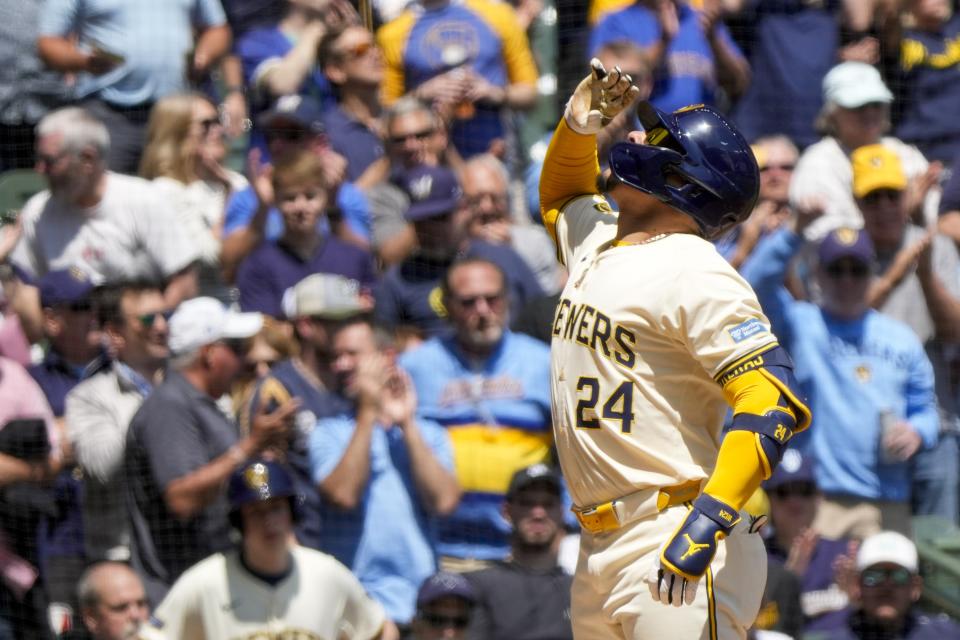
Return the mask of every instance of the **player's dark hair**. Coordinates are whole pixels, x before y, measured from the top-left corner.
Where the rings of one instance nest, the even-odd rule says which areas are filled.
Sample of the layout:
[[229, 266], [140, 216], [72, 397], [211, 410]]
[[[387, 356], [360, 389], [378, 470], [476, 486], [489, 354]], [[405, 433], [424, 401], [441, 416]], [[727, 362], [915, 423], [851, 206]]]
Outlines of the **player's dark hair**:
[[163, 288], [159, 282], [150, 280], [140, 280], [131, 282], [108, 285], [97, 289], [94, 294], [93, 299], [96, 310], [98, 322], [102, 326], [109, 324], [116, 326], [122, 326], [125, 321], [122, 310], [122, 301], [126, 295], [132, 294], [137, 295], [147, 292], [162, 292]]

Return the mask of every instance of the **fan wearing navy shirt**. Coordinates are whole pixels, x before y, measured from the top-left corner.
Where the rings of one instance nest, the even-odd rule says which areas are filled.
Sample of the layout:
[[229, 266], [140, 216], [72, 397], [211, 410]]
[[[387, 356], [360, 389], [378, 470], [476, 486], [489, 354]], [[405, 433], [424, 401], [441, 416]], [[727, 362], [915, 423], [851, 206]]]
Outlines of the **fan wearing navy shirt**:
[[364, 288], [372, 286], [375, 278], [373, 262], [369, 253], [334, 236], [320, 232], [317, 227], [318, 220], [324, 216], [330, 193], [322, 164], [315, 154], [305, 151], [281, 159], [275, 166], [272, 180], [277, 206], [282, 215], [284, 231], [278, 240], [262, 242], [240, 265], [236, 281], [240, 294], [240, 306], [245, 311], [258, 311], [278, 318], [282, 317], [282, 296], [285, 291], [312, 273], [334, 273], [359, 281]]

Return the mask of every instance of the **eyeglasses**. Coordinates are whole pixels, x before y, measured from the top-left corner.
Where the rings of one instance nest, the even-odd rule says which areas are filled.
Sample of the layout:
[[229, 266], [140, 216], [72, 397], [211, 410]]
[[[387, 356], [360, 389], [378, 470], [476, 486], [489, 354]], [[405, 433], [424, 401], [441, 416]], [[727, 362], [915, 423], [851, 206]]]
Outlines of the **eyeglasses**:
[[355, 59], [363, 57], [372, 51], [376, 50], [376, 44], [370, 41], [366, 41], [355, 44], [351, 47], [345, 48], [337, 53], [340, 57], [349, 57]]
[[160, 317], [169, 322], [169, 321], [173, 314], [173, 310], [167, 310], [165, 311], [160, 311], [137, 315], [136, 318], [145, 329], [151, 329]]
[[459, 629], [467, 628], [469, 621], [469, 616], [449, 616], [438, 614], [423, 612], [420, 617], [430, 626], [436, 628], [447, 628], [451, 627]]
[[470, 309], [476, 307], [481, 300], [489, 307], [493, 308], [502, 305], [504, 298], [504, 293], [495, 293], [497, 294], [480, 295], [474, 296], [456, 297], [452, 298], [455, 303], [464, 308]]
[[817, 488], [815, 484], [810, 482], [792, 482], [778, 486], [771, 490], [772, 495], [776, 496], [777, 498], [784, 499], [794, 496], [809, 498], [815, 496], [817, 492]]
[[905, 568], [899, 567], [890, 569], [876, 568], [866, 569], [861, 572], [860, 578], [861, 584], [865, 587], [877, 587], [886, 582], [894, 584], [896, 586], [906, 586], [911, 582], [912, 576], [911, 572]]
[[414, 138], [419, 141], [425, 141], [434, 133], [434, 129], [426, 129], [418, 132], [414, 132], [403, 134], [393, 135], [389, 138], [393, 144], [400, 145], [405, 143], [409, 138]]
[[[470, 196], [464, 198], [464, 203], [470, 207], [476, 207], [482, 204], [488, 198], [494, 205], [503, 206], [507, 204], [507, 196], [502, 194], [490, 193], [482, 193]], [[488, 223], [494, 220], [487, 220]]]
[[786, 172], [792, 172], [796, 166], [793, 164], [769, 164], [759, 169], [763, 172], [775, 170]]
[[845, 276], [857, 278], [866, 278], [869, 274], [869, 270], [868, 266], [861, 263], [845, 264], [839, 263], [835, 263], [827, 266], [825, 270], [828, 275], [832, 278], [839, 278]]

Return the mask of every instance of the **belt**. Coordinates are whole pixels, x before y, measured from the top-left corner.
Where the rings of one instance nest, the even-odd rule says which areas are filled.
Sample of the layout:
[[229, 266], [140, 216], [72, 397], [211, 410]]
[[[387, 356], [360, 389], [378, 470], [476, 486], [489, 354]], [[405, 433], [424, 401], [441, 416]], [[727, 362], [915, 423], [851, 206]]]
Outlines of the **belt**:
[[628, 522], [654, 515], [669, 508], [693, 501], [700, 493], [701, 480], [692, 480], [678, 485], [661, 488], [646, 488], [611, 501], [583, 509], [574, 507], [572, 510], [582, 527], [593, 534], [605, 533], [616, 530]]

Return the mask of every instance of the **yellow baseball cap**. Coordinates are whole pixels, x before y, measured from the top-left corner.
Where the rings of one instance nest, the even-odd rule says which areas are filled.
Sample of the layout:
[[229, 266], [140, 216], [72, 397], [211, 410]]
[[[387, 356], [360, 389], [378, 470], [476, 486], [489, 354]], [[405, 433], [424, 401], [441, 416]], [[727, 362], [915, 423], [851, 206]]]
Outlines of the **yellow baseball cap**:
[[874, 144], [860, 147], [854, 151], [851, 157], [853, 172], [853, 193], [856, 198], [861, 198], [878, 189], [891, 189], [901, 191], [907, 187], [907, 179], [897, 153], [881, 144]]

